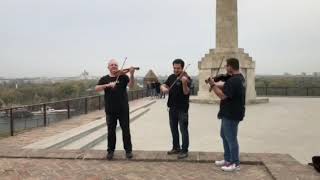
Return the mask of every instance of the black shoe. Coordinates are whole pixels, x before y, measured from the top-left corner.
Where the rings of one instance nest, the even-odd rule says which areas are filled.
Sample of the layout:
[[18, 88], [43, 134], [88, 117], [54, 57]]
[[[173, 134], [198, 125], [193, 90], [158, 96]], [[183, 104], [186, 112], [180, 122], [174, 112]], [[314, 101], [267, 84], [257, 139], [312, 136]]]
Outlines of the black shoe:
[[179, 154], [180, 153], [180, 149], [173, 149], [167, 152], [168, 155]]
[[108, 160], [112, 160], [114, 155], [114, 153], [115, 152], [111, 151], [107, 153], [106, 159]]
[[132, 152], [127, 152], [126, 154], [126, 158], [129, 159], [131, 159], [133, 156]]
[[179, 159], [187, 158], [188, 156], [188, 152], [180, 152], [178, 156], [178, 160]]

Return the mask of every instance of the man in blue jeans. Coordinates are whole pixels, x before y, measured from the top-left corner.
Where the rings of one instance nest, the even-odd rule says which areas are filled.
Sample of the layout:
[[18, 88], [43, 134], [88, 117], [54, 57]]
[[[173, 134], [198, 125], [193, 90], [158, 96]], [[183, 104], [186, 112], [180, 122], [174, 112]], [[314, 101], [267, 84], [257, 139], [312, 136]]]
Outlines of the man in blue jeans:
[[227, 58], [226, 69], [228, 76], [224, 76], [229, 78], [224, 78], [221, 80], [226, 82], [215, 82], [218, 78], [211, 79], [210, 84], [212, 89], [217, 96], [221, 99], [220, 104], [220, 109], [218, 114], [218, 118], [221, 119], [221, 127], [220, 134], [223, 141], [224, 153], [224, 160], [214, 162], [216, 165], [222, 167], [220, 168], [224, 171], [232, 172], [230, 171], [240, 170], [239, 151], [239, 146], [237, 138], [239, 122], [243, 120], [245, 113], [245, 80], [243, 76], [239, 70], [239, 59], [232, 58], [228, 59]]
[[[166, 153], [170, 155], [178, 154], [178, 158], [180, 159], [188, 157], [189, 138], [188, 127], [188, 117], [189, 101], [190, 91], [191, 79], [184, 71], [184, 61], [181, 59], [175, 59], [173, 62], [173, 69], [174, 73], [168, 77], [165, 83], [161, 85], [161, 89], [163, 93], [169, 93], [169, 97], [168, 100], [167, 105], [169, 109], [169, 118], [170, 126], [172, 137], [172, 149]], [[180, 146], [179, 137], [179, 133], [178, 126], [180, 126], [180, 130], [182, 138], [182, 146]]]

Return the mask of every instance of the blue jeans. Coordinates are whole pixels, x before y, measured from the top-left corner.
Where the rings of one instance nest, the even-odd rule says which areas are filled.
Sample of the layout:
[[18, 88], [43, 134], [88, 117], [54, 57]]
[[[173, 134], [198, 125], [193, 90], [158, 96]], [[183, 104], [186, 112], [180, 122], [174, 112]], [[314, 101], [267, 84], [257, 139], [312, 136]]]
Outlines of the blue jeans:
[[182, 137], [182, 152], [188, 152], [189, 143], [188, 124], [188, 112], [186, 112], [179, 110], [170, 108], [169, 112], [170, 126], [172, 136], [173, 142], [172, 140], [173, 148], [174, 149], [180, 149], [179, 136], [178, 125], [180, 126], [180, 130]]
[[224, 153], [224, 160], [230, 162], [230, 163], [234, 163], [238, 166], [240, 162], [239, 157], [239, 146], [237, 138], [238, 128], [239, 123], [240, 121], [228, 119], [223, 117], [221, 120], [221, 126], [220, 135], [223, 141]]

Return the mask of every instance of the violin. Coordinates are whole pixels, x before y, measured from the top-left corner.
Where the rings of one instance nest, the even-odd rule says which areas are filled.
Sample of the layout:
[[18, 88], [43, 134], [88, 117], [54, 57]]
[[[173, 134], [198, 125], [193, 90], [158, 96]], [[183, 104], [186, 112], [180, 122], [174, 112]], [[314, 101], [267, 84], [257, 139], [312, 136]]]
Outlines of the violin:
[[[115, 73], [116, 76], [127, 74], [130, 70], [130, 68], [124, 68], [126, 69], [119, 70], [116, 72]], [[140, 70], [140, 68], [138, 67], [132, 67], [136, 70]]]
[[[231, 77], [233, 76], [229, 74], [220, 74], [212, 78], [214, 82], [218, 82], [220, 81], [225, 82]], [[209, 78], [205, 80], [205, 82], [206, 84], [210, 84], [211, 78], [210, 76]], [[209, 92], [211, 92], [213, 88], [213, 86], [210, 86]]]
[[183, 71], [172, 84], [169, 88], [169, 92], [171, 90], [174, 85], [175, 85], [178, 80], [181, 80], [182, 77], [185, 76], [187, 77], [187, 83], [189, 83], [191, 78], [190, 77], [185, 70], [189, 67], [190, 64], [188, 64], [188, 65]]
[[[213, 82], [219, 82], [220, 81], [225, 82], [233, 75], [227, 74], [220, 74], [214, 77], [211, 78], [215, 81]], [[205, 82], [207, 85], [210, 81], [211, 77], [209, 77], [209, 78], [205, 80]]]

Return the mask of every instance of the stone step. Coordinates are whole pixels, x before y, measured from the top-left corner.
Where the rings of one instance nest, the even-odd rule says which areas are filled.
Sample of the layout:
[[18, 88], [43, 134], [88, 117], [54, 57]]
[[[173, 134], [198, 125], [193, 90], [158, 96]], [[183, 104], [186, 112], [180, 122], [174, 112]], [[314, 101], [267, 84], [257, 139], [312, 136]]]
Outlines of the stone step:
[[101, 138], [105, 139], [106, 138], [107, 126], [104, 126], [98, 130], [89, 134], [88, 135], [77, 140], [72, 142], [72, 143], [65, 145], [62, 149], [66, 150], [81, 149], [85, 149], [82, 147], [84, 147], [91, 143], [92, 142], [97, 140]]
[[58, 148], [64, 146], [64, 145], [89, 134], [99, 129], [104, 126], [105, 126], [105, 118], [100, 118], [100, 119], [78, 127], [56, 135], [49, 137], [31, 144], [24, 147], [24, 149], [41, 149]]
[[[87, 149], [91, 149], [102, 150], [106, 150], [107, 148], [107, 137], [106, 135], [104, 139], [103, 139], [98, 143], [97, 143], [90, 147], [85, 148]], [[145, 107], [139, 111], [133, 112], [135, 113], [130, 119], [130, 123], [131, 123], [136, 120], [143, 115], [147, 113], [150, 109], [151, 108], [147, 108]], [[116, 131], [122, 130], [121, 129], [121, 128], [118, 124]]]
[[[105, 126], [106, 122], [105, 117], [104, 117], [97, 120], [81, 126], [56, 135], [44, 139], [26, 146], [25, 145], [24, 149], [57, 149], [61, 148], [86, 136], [96, 131]], [[147, 101], [141, 105], [136, 106], [130, 110], [130, 114], [149, 106], [154, 103], [156, 102], [154, 101]], [[103, 139], [102, 137], [99, 138]]]
[[[77, 140], [76, 140], [69, 144], [65, 145], [65, 146], [61, 148], [66, 150], [77, 149], [89, 149], [107, 139], [107, 126], [104, 126], [98, 130], [87, 135]], [[134, 121], [134, 120], [139, 118], [142, 115], [146, 113], [150, 109], [144, 109], [147, 107], [144, 107], [139, 109], [134, 111], [135, 112], [130, 113], [130, 122]], [[119, 123], [117, 129], [120, 128]]]

